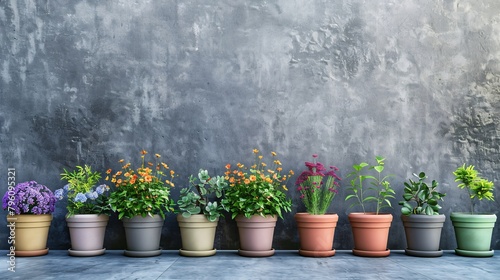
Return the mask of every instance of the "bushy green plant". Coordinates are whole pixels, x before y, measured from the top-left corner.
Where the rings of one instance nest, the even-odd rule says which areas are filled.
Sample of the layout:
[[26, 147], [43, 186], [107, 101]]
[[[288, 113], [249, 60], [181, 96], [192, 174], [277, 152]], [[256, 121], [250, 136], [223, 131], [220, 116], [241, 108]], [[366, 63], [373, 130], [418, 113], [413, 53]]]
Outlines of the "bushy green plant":
[[[356, 202], [350, 205], [350, 207], [361, 206], [363, 213], [367, 212], [365, 204], [372, 202], [376, 205], [375, 213], [378, 215], [381, 209], [388, 207], [392, 207], [391, 203], [389, 199], [394, 198], [395, 191], [391, 188], [390, 183], [387, 179], [393, 175], [387, 175], [383, 176], [382, 174], [385, 168], [384, 158], [380, 156], [376, 156], [375, 159], [377, 163], [374, 165], [370, 165], [365, 162], [353, 165], [353, 171], [346, 176], [353, 179], [349, 182], [351, 187], [346, 188], [354, 193], [346, 196], [345, 200], [356, 199]], [[367, 174], [367, 170], [375, 170], [375, 176]], [[365, 181], [369, 182], [371, 186], [367, 188], [365, 186]]]
[[67, 196], [67, 204], [68, 216], [72, 216], [76, 214], [105, 214], [109, 215], [111, 209], [109, 204], [108, 197], [109, 186], [104, 184], [97, 186], [98, 181], [101, 177], [100, 173], [92, 170], [90, 166], [87, 165], [83, 166], [76, 166], [76, 169], [72, 171], [65, 170], [61, 175], [61, 180], [66, 180], [68, 184], [54, 192], [55, 196], [60, 200]]
[[[416, 182], [410, 179], [404, 183], [405, 188], [403, 196], [404, 200], [399, 202], [399, 205], [402, 205], [401, 211], [403, 215], [419, 214], [432, 215], [439, 215], [439, 211], [442, 207], [438, 204], [439, 200], [443, 201], [443, 198], [446, 194], [441, 193], [436, 190], [438, 185], [437, 181], [433, 180], [432, 181], [430, 186], [423, 181], [428, 178], [424, 172], [420, 172], [419, 174], [412, 174], [419, 179]], [[409, 203], [413, 201], [417, 204], [413, 206]]]
[[[225, 197], [222, 201], [223, 208], [231, 213], [233, 220], [239, 213], [248, 218], [254, 215], [259, 215], [264, 216], [269, 215], [273, 216], [277, 215], [282, 219], [282, 212], [291, 212], [291, 201], [283, 191], [287, 191], [286, 185], [288, 180], [293, 173], [291, 169], [288, 175], [281, 175], [282, 170], [281, 163], [278, 159], [273, 160], [273, 165], [270, 169], [263, 160], [263, 156], [259, 154], [259, 150], [254, 149], [256, 160], [254, 164], [248, 168], [244, 165], [240, 163], [237, 164], [238, 169], [232, 169], [230, 164], [226, 165], [226, 169], [225, 177], [229, 182], [230, 187], [226, 190]], [[272, 156], [276, 158], [276, 153], [272, 152]]]
[[[116, 188], [112, 193], [109, 200], [112, 210], [118, 213], [118, 218], [122, 219], [123, 217], [132, 218], [139, 215], [143, 217], [150, 216], [157, 214], [164, 218], [166, 212], [174, 211], [173, 206], [173, 202], [170, 198], [170, 188], [174, 186], [172, 180], [175, 173], [167, 164], [159, 160], [161, 155], [155, 153], [156, 163], [145, 161], [146, 150], [141, 150], [141, 165], [135, 169], [131, 168], [131, 163], [127, 163], [118, 171], [109, 178]], [[111, 174], [112, 170], [108, 169], [105, 173]], [[124, 163], [123, 158], [118, 162]]]
[[455, 182], [459, 182], [461, 183], [457, 186], [462, 189], [466, 188], [468, 192], [471, 201], [470, 205], [471, 213], [474, 213], [474, 209], [477, 199], [481, 200], [486, 199], [492, 201], [494, 200], [493, 192], [494, 190], [494, 184], [493, 182], [479, 176], [479, 173], [475, 170], [473, 165], [466, 166], [464, 163], [463, 166], [457, 168], [455, 172], [452, 173], [455, 175]]
[[[189, 186], [185, 188], [181, 189], [179, 199], [177, 205], [183, 217], [188, 218], [192, 215], [203, 213], [209, 221], [214, 222], [221, 216], [221, 212], [224, 208], [215, 200], [222, 197], [223, 193], [227, 186], [227, 183], [223, 176], [210, 177], [207, 170], [200, 169], [197, 177], [191, 175], [189, 179]], [[210, 201], [211, 198], [214, 201]]]

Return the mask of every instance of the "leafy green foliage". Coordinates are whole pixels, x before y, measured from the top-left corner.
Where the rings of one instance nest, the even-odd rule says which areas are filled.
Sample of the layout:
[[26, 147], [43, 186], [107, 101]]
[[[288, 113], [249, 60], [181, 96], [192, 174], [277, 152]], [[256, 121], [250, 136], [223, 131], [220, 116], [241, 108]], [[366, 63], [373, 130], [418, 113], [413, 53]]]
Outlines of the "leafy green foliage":
[[469, 194], [470, 199], [471, 203], [471, 213], [474, 213], [474, 207], [478, 198], [480, 200], [485, 199], [493, 201], [494, 199], [493, 190], [494, 192], [494, 184], [493, 182], [479, 176], [479, 173], [475, 170], [473, 165], [466, 166], [464, 163], [463, 166], [457, 168], [455, 172], [452, 173], [455, 175], [455, 182], [459, 182], [461, 183], [457, 186], [462, 189], [466, 188]]
[[[181, 189], [179, 200], [176, 202], [183, 217], [188, 218], [192, 215], [203, 213], [209, 221], [214, 222], [221, 216], [221, 212], [223, 209], [222, 205], [218, 204], [216, 200], [222, 197], [224, 191], [227, 187], [227, 183], [222, 176], [210, 177], [207, 170], [199, 169], [198, 178], [191, 175], [189, 179], [189, 187]], [[210, 201], [211, 199], [215, 201]]]
[[[432, 180], [431, 186], [424, 182], [427, 177], [423, 171], [418, 174], [412, 174], [419, 179], [416, 182], [410, 179], [404, 183], [405, 188], [403, 196], [404, 200], [399, 202], [399, 205], [402, 205], [401, 211], [403, 215], [419, 214], [430, 215], [439, 215], [439, 211], [442, 207], [438, 204], [439, 200], [443, 201], [443, 198], [446, 194], [441, 193], [436, 190], [438, 185], [437, 181]], [[412, 206], [411, 201], [416, 202], [416, 206]]]
[[86, 165], [84, 166], [76, 166], [76, 169], [72, 171], [65, 170], [61, 175], [61, 180], [65, 180], [69, 183], [64, 188], [56, 190], [55, 192], [57, 199], [63, 199], [64, 196], [67, 196], [67, 204], [68, 216], [72, 216], [76, 214], [109, 214], [111, 210], [108, 199], [107, 193], [110, 188], [106, 185], [95, 186], [101, 177], [99, 172], [93, 172], [90, 166]]
[[[291, 201], [282, 190], [287, 190], [286, 185], [288, 180], [293, 173], [291, 169], [288, 175], [281, 175], [282, 168], [281, 163], [278, 159], [273, 161], [273, 167], [267, 169], [266, 164], [262, 161], [262, 157], [257, 149], [253, 149], [256, 157], [255, 164], [248, 168], [239, 162], [237, 165], [239, 169], [231, 170], [231, 164], [226, 164], [226, 179], [229, 180], [230, 186], [225, 193], [225, 197], [221, 202], [225, 210], [231, 212], [233, 220], [239, 214], [245, 215], [248, 219], [253, 215], [259, 215], [263, 216], [270, 215], [277, 215], [282, 218], [282, 212], [291, 212]], [[273, 158], [277, 154], [272, 152]]]
[[[387, 175], [383, 176], [382, 174], [385, 168], [384, 158], [380, 156], [375, 156], [376, 164], [374, 165], [370, 165], [365, 162], [353, 165], [353, 171], [346, 176], [353, 179], [350, 180], [350, 187], [346, 189], [353, 193], [345, 197], [345, 200], [355, 199], [355, 202], [349, 207], [361, 206], [363, 213], [367, 212], [365, 203], [374, 203], [376, 206], [375, 214], [379, 214], [380, 210], [386, 207], [393, 207], [389, 198], [395, 198], [394, 196], [395, 192], [390, 185], [388, 178], [393, 175]], [[375, 170], [375, 176], [366, 173], [370, 170]], [[366, 187], [365, 181], [369, 183], [369, 187]]]

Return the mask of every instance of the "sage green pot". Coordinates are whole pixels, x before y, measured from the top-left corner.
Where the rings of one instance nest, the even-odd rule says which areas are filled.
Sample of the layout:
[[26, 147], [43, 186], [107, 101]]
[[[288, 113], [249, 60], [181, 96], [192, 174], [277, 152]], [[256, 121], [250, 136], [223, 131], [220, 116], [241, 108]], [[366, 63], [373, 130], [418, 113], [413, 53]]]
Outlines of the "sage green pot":
[[475, 257], [490, 257], [494, 255], [494, 250], [491, 249], [491, 243], [493, 231], [497, 217], [495, 214], [478, 214], [462, 213], [452, 212], [450, 217], [454, 227], [457, 244], [456, 254], [464, 256]]

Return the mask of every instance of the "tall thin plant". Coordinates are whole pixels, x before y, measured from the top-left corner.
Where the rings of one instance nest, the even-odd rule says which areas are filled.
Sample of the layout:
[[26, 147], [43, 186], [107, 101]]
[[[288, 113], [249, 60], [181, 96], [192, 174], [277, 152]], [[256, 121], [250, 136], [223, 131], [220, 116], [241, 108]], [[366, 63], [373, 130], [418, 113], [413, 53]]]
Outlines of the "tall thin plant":
[[[371, 166], [365, 162], [353, 165], [353, 171], [347, 176], [352, 179], [350, 182], [351, 187], [347, 188], [354, 193], [346, 196], [345, 200], [356, 199], [356, 202], [350, 205], [350, 207], [360, 205], [364, 213], [368, 212], [364, 203], [375, 202], [376, 206], [376, 212], [377, 216], [382, 208], [389, 207], [393, 207], [389, 199], [394, 198], [395, 191], [392, 189], [388, 180], [392, 175], [382, 175], [385, 168], [385, 158], [378, 156], [375, 157], [377, 164]], [[375, 170], [376, 172], [375, 176], [366, 174], [366, 170]], [[365, 190], [365, 181], [368, 180], [371, 186]], [[367, 192], [373, 194], [367, 196]]]

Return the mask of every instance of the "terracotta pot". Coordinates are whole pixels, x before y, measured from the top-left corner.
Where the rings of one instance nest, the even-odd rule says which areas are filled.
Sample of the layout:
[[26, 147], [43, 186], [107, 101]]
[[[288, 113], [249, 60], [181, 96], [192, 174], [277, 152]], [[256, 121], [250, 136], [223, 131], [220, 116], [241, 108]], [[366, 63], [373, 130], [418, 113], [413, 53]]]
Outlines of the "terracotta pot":
[[183, 217], [182, 214], [178, 214], [177, 217], [181, 234], [182, 244], [182, 249], [179, 250], [180, 255], [187, 256], [211, 256], [215, 254], [214, 244], [217, 224], [218, 224], [218, 220], [211, 223], [204, 214], [192, 215], [188, 218]]
[[335, 255], [335, 250], [333, 249], [334, 234], [338, 219], [338, 215], [336, 214], [312, 215], [308, 213], [298, 213], [294, 216], [296, 220], [300, 242], [300, 247], [299, 254], [303, 256], [316, 257], [327, 257]]
[[103, 247], [105, 233], [107, 224], [109, 219], [109, 215], [85, 214], [77, 214], [66, 218], [67, 225], [69, 229], [71, 242], [71, 249], [68, 250], [69, 255], [74, 256], [95, 256], [104, 254], [105, 250]]
[[455, 251], [458, 255], [473, 257], [490, 257], [494, 255], [494, 250], [491, 249], [492, 234], [497, 218], [496, 214], [476, 214], [451, 212], [450, 218], [453, 224], [458, 247]]
[[152, 217], [148, 216], [144, 217], [140, 216], [136, 216], [132, 218], [123, 218], [123, 224], [125, 231], [127, 246], [127, 250], [123, 253], [127, 256], [136, 257], [148, 257], [160, 255], [162, 250], [159, 245], [160, 244], [161, 234], [164, 220], [160, 215], [155, 215]]
[[445, 215], [420, 215], [414, 214], [409, 216], [402, 215], [401, 218], [404, 226], [407, 245], [405, 252], [408, 255], [423, 257], [437, 257], [442, 256], [443, 252], [440, 248], [440, 241], [442, 228], [445, 221]]
[[51, 222], [53, 218], [52, 214], [43, 214], [41, 215], [27, 214], [8, 216], [8, 221], [15, 221], [15, 256], [38, 256], [48, 254], [47, 241]]
[[256, 257], [264, 257], [274, 255], [274, 250], [272, 246], [274, 231], [277, 220], [277, 216], [269, 216], [263, 217], [259, 215], [254, 215], [250, 218], [247, 218], [243, 215], [239, 215], [235, 218], [238, 227], [240, 240], [240, 245], [239, 254], [243, 256]]
[[348, 216], [351, 226], [353, 234], [354, 244], [353, 254], [359, 256], [380, 257], [384, 257], [390, 255], [390, 250], [387, 248], [389, 231], [393, 217], [391, 214], [387, 214], [385, 213], [376, 215], [375, 213], [350, 213]]

